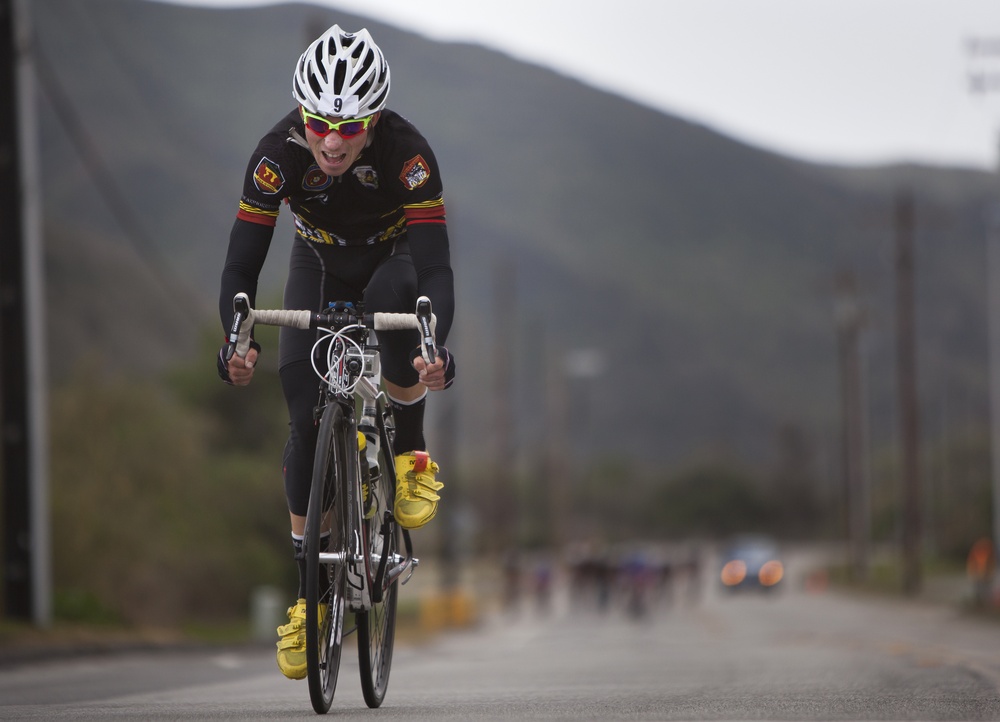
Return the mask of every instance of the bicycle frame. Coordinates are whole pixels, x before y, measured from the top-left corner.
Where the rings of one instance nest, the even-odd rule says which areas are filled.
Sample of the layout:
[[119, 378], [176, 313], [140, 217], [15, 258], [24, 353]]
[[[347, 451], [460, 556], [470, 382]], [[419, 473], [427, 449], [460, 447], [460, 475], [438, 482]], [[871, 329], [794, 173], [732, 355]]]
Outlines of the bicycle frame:
[[[392, 417], [381, 388], [379, 345], [370, 341], [371, 331], [419, 330], [424, 359], [435, 359], [433, 315], [427, 297], [419, 297], [415, 314], [389, 313], [364, 314], [362, 308], [345, 303], [336, 304], [324, 312], [252, 309], [245, 293], [234, 297], [234, 319], [226, 355], [246, 356], [254, 322], [322, 332], [313, 349], [313, 368], [322, 381], [315, 416], [319, 425], [303, 551], [306, 566], [306, 651], [310, 697], [317, 713], [328, 712], [335, 692], [344, 636], [359, 631], [358, 649], [363, 695], [369, 707], [380, 706], [388, 685], [396, 617], [396, 583], [406, 584], [418, 564], [408, 530], [397, 525], [392, 510], [396, 486]], [[356, 627], [344, 630], [344, 613], [348, 610], [355, 613]], [[328, 343], [324, 368], [317, 366], [321, 344]], [[363, 471], [366, 475], [369, 508], [366, 512], [362, 488]], [[374, 449], [373, 464], [361, 450], [370, 443]], [[330, 583], [325, 590], [321, 584], [325, 574]], [[367, 478], [373, 468], [379, 471], [378, 477]], [[366, 433], [361, 445], [359, 427]], [[374, 513], [381, 507], [381, 519]], [[403, 553], [398, 551], [401, 536]]]
[[[385, 545], [375, 567], [366, 539], [361, 490], [361, 465], [366, 460], [359, 453], [353, 460], [346, 486], [349, 517], [348, 535], [352, 548], [347, 552], [323, 552], [318, 555], [321, 564], [345, 564], [349, 583], [349, 607], [352, 612], [364, 611], [381, 602], [387, 589], [403, 575], [408, 574], [400, 583], [407, 583], [419, 561], [412, 555], [412, 542], [408, 531], [401, 528], [405, 555], [395, 554], [389, 559], [389, 546]], [[322, 406], [316, 410], [318, 418], [326, 404], [339, 403], [343, 409], [347, 436], [352, 439], [358, 435], [357, 411], [359, 404], [365, 413], [371, 412], [382, 444], [391, 449], [391, 441], [385, 424], [389, 413], [384, 407], [384, 394], [380, 387], [379, 345], [368, 342], [369, 328], [355, 324], [316, 342], [317, 347], [325, 341], [337, 343], [347, 331], [358, 335], [354, 341], [362, 352], [364, 363], [354, 363], [343, 353], [333, 355], [340, 367], [328, 369], [321, 377]], [[378, 533], [384, 536], [391, 532], [392, 514], [386, 511]], [[395, 481], [395, 468], [383, 470], [383, 478]]]

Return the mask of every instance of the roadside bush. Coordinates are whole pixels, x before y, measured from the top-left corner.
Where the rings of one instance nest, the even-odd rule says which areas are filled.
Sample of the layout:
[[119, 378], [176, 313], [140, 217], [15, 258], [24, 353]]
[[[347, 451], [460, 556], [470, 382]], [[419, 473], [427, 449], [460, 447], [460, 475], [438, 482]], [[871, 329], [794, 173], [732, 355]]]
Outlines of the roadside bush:
[[748, 471], [721, 463], [709, 464], [690, 467], [667, 479], [654, 492], [649, 509], [650, 518], [670, 537], [699, 536], [716, 537], [749, 532], [775, 532], [779, 521], [775, 505], [761, 490], [761, 482]]
[[91, 367], [53, 391], [51, 401], [51, 482], [53, 570], [56, 598], [91, 600], [91, 607], [110, 611], [130, 624], [168, 626], [203, 617], [234, 618], [245, 615], [250, 591], [259, 584], [287, 585], [290, 570], [285, 504], [276, 451], [263, 455], [218, 453], [207, 441], [213, 436], [210, 416], [182, 404], [161, 385], [105, 379]]

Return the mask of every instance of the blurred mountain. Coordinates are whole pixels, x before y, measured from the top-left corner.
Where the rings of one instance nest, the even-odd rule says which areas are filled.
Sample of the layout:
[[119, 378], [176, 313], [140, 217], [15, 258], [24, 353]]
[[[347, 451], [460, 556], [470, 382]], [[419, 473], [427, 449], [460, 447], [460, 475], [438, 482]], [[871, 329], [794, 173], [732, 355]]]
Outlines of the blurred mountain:
[[[451, 341], [459, 363], [460, 448], [471, 458], [490, 453], [496, 422], [496, 364], [511, 366], [510, 397], [518, 447], [534, 453], [550, 440], [545, 423], [560, 377], [570, 395], [564, 407], [580, 454], [634, 453], [647, 462], [677, 462], [708, 448], [768, 461], [781, 429], [795, 428], [810, 442], [820, 473], [833, 475], [840, 443], [834, 280], [841, 271], [856, 274], [868, 321], [863, 347], [872, 444], [894, 438], [894, 202], [905, 191], [915, 200], [920, 384], [928, 436], [951, 432], [986, 420], [985, 207], [996, 193], [992, 176], [972, 170], [907, 166], [868, 168], [819, 166], [745, 145], [704, 126], [656, 111], [481, 47], [437, 42], [343, 12], [296, 4], [247, 9], [196, 9], [138, 0], [34, 0], [44, 209], [51, 307], [90, 298], [101, 317], [60, 346], [53, 373], [98, 347], [115, 372], [141, 374], [148, 364], [141, 318], [163, 312], [157, 356], [162, 362], [190, 362], [196, 338], [219, 324], [213, 306], [247, 159], [259, 136], [291, 108], [290, 71], [304, 46], [334, 21], [349, 29], [369, 27], [394, 69], [390, 107], [410, 118], [428, 137], [443, 169], [460, 309]], [[280, 221], [262, 282], [271, 298], [279, 298], [291, 233], [287, 216]], [[567, 367], [566, 357], [604, 361]], [[580, 39], [601, 48], [602, 37]]]

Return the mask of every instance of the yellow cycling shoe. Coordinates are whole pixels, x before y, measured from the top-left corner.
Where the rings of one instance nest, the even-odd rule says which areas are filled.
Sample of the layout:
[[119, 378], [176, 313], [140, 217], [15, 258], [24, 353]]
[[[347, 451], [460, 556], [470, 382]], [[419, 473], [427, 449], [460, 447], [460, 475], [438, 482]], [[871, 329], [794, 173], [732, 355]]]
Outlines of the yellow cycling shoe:
[[443, 488], [444, 484], [434, 478], [440, 467], [423, 451], [414, 451], [395, 456], [397, 483], [394, 514], [397, 521], [404, 529], [413, 529], [423, 526], [435, 516], [440, 497], [436, 492]]
[[[295, 605], [287, 610], [289, 624], [278, 626], [277, 631], [280, 638], [277, 644], [277, 663], [280, 670], [287, 678], [297, 680], [307, 677], [306, 645], [305, 631], [306, 621], [306, 600], [299, 598]], [[325, 619], [327, 605], [320, 604], [319, 609], [320, 615]]]
[[306, 603], [304, 599], [299, 599], [296, 604], [288, 609], [289, 623], [278, 627], [277, 632], [280, 638], [277, 644], [277, 663], [281, 672], [290, 679], [304, 679], [307, 673], [305, 629], [306, 615]]

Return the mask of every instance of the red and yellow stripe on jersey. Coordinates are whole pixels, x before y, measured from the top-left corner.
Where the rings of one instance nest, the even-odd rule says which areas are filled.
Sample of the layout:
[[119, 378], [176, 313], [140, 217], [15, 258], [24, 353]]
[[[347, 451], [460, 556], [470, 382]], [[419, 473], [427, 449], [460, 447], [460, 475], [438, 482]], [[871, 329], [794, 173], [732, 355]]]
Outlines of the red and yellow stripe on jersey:
[[279, 209], [270, 210], [257, 207], [241, 201], [239, 205], [239, 209], [237, 217], [243, 220], [262, 225], [275, 227], [279, 213]]
[[407, 225], [430, 224], [443, 224], [446, 222], [445, 213], [445, 209], [442, 196], [423, 202], [412, 204], [407, 204], [403, 206], [404, 214], [406, 219]]

